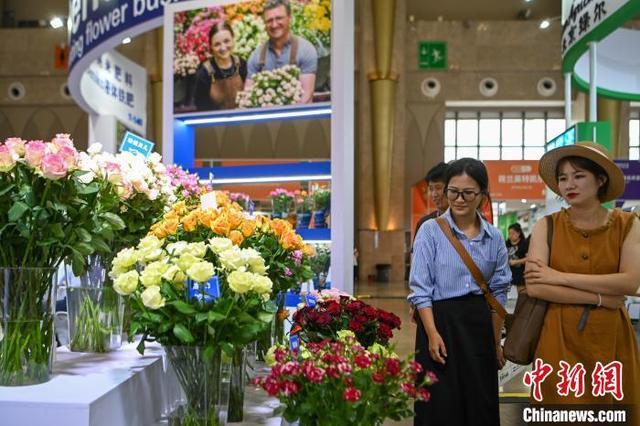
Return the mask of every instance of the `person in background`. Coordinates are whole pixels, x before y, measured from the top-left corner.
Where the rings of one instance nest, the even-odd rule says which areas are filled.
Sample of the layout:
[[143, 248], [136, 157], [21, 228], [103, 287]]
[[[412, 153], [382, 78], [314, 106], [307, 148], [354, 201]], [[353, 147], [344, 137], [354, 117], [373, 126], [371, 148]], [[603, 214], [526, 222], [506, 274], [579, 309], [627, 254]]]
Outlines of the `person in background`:
[[354, 246], [353, 255], [354, 281], [357, 281], [359, 272], [358, 265], [359, 252], [356, 246], [355, 248]]
[[422, 217], [417, 223], [414, 235], [414, 239], [417, 234], [419, 229], [423, 223], [430, 219], [436, 218], [446, 211], [449, 205], [444, 192], [445, 184], [445, 178], [447, 170], [447, 163], [441, 162], [429, 170], [425, 178], [428, 185], [428, 194], [432, 201], [436, 207], [436, 209]]
[[512, 284], [515, 285], [519, 293], [524, 290], [524, 268], [527, 260], [528, 244], [528, 240], [525, 236], [519, 223], [513, 223], [508, 228], [508, 239], [506, 243], [509, 259], [509, 263], [512, 275]]
[[223, 21], [212, 26], [209, 32], [209, 38], [212, 57], [201, 64], [196, 73], [196, 80], [194, 97], [197, 110], [201, 111], [231, 109], [236, 108], [236, 101], [237, 93], [242, 90], [247, 76], [247, 62], [232, 54], [235, 43], [233, 30], [227, 22]]
[[[550, 189], [564, 199], [570, 207], [552, 215], [553, 233], [551, 248], [547, 242], [547, 220], [540, 220], [534, 225], [525, 271], [526, 291], [528, 295], [549, 302], [535, 355], [555, 370], [541, 383], [542, 405], [579, 404], [586, 406], [623, 404], [630, 416], [635, 411], [635, 419], [625, 424], [640, 425], [640, 356], [636, 334], [624, 305], [625, 295], [637, 295], [640, 282], [640, 221], [631, 213], [604, 207], [602, 203], [618, 199], [623, 194], [625, 185], [623, 173], [611, 159], [604, 147], [591, 142], [580, 142], [574, 145], [558, 148], [545, 153], [539, 162], [539, 174]], [[560, 362], [564, 362], [575, 368], [580, 362], [585, 372], [584, 394], [578, 398], [572, 391], [565, 396], [558, 393]], [[606, 376], [618, 379], [623, 398], [619, 400], [610, 392], [598, 393], [595, 384]], [[616, 362], [620, 363], [619, 376], [609, 368]]]
[[[409, 283], [411, 292], [407, 299], [417, 312], [416, 359], [426, 371], [434, 371], [439, 381], [431, 387], [431, 399], [428, 403], [416, 402], [414, 426], [445, 425], [468, 426], [499, 426], [498, 384], [497, 371], [505, 365], [499, 334], [503, 323], [497, 313], [492, 313], [480, 287], [436, 220], [428, 220], [421, 226], [415, 240]], [[488, 190], [488, 173], [483, 163], [470, 157], [451, 162], [446, 172], [445, 191], [450, 207], [442, 216], [480, 270], [488, 285], [488, 289], [498, 302], [504, 306], [511, 277], [506, 246], [500, 231], [483, 219], [478, 211]]]
[[288, 0], [267, 0], [263, 10], [263, 18], [269, 39], [268, 41], [258, 46], [252, 53], [248, 61], [248, 78], [245, 83], [245, 91], [253, 86], [252, 76], [258, 72], [280, 68], [288, 64], [297, 66], [300, 70], [300, 81], [302, 85], [303, 93], [301, 103], [312, 103], [314, 93], [318, 60], [318, 55], [314, 45], [302, 37], [291, 34], [290, 28], [291, 22], [291, 7]]

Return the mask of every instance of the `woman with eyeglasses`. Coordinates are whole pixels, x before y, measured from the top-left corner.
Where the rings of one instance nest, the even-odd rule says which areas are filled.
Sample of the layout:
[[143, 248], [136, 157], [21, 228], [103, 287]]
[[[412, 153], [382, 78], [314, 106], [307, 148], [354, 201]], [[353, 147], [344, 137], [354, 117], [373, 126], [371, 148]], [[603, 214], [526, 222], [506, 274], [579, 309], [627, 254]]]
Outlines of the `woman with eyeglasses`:
[[460, 241], [480, 271], [492, 296], [504, 307], [511, 278], [506, 245], [499, 231], [481, 217], [478, 210], [488, 193], [488, 174], [483, 162], [469, 158], [463, 158], [449, 164], [445, 180], [445, 193], [449, 202], [449, 209], [440, 217], [445, 220], [441, 224], [434, 220], [427, 221], [420, 227], [415, 240], [410, 279], [411, 293], [407, 299], [417, 312], [416, 359], [426, 371], [434, 371], [439, 380], [431, 389], [431, 399], [428, 403], [417, 402], [415, 407], [416, 415], [413, 425], [499, 426], [498, 386], [497, 372], [505, 363], [500, 342], [503, 320], [489, 306], [480, 287], [441, 227], [448, 225], [455, 239]]

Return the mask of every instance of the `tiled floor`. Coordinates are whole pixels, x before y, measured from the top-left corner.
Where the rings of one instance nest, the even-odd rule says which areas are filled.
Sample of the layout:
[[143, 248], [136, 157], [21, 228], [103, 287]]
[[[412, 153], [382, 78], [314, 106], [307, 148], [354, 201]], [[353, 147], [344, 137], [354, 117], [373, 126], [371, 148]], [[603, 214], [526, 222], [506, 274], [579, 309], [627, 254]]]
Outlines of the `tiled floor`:
[[[401, 330], [395, 333], [393, 340], [397, 353], [404, 357], [414, 352], [414, 348], [416, 328], [415, 324], [411, 322], [408, 313], [408, 305], [406, 301], [406, 296], [409, 291], [405, 282], [378, 283], [356, 283], [356, 295], [371, 305], [394, 313], [400, 317], [403, 323]], [[500, 414], [502, 426], [514, 426], [524, 424], [521, 419], [521, 402], [526, 401], [527, 390], [522, 383], [522, 373], [513, 378], [503, 387], [501, 395]], [[400, 422], [387, 421], [384, 426], [413, 426], [413, 419], [411, 418]]]

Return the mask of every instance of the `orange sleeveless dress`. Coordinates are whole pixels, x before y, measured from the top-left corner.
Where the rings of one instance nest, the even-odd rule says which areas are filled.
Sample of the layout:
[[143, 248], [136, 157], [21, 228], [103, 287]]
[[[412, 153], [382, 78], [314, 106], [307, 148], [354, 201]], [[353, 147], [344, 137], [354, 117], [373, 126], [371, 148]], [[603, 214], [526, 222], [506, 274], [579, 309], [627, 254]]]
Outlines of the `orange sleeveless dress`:
[[[578, 332], [577, 327], [585, 305], [549, 303], [535, 357], [552, 366], [553, 371], [542, 384], [542, 404], [574, 404], [597, 405], [620, 404], [634, 407], [632, 411], [637, 412], [640, 405], [640, 358], [636, 336], [625, 306], [615, 310], [594, 307], [591, 311], [585, 329]], [[622, 245], [636, 218], [633, 214], [616, 209], [612, 211], [607, 224], [597, 229], [586, 231], [574, 227], [570, 221], [568, 212], [564, 209], [553, 215], [554, 230], [550, 266], [558, 271], [583, 274], [608, 274], [618, 272]], [[610, 394], [595, 397], [592, 393], [592, 374], [597, 361], [605, 365], [616, 360], [622, 363], [622, 386], [625, 397], [619, 402]], [[571, 391], [567, 397], [560, 396], [556, 386], [561, 380], [558, 375], [561, 360], [573, 365], [581, 361], [586, 370], [584, 381], [584, 395], [577, 399]], [[638, 424], [638, 418], [633, 424]]]

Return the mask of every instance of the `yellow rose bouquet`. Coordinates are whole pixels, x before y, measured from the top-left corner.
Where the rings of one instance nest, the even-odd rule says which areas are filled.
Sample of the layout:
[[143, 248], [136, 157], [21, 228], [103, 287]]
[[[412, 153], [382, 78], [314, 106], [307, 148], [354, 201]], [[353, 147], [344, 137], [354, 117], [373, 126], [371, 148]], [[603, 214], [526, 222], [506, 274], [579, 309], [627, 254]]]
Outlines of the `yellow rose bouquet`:
[[229, 238], [216, 237], [207, 241], [195, 242], [178, 241], [169, 243], [152, 235], [142, 239], [136, 247], [127, 248], [119, 252], [113, 261], [110, 275], [114, 281], [114, 289], [128, 300], [133, 316], [129, 332], [131, 337], [142, 334], [139, 350], [143, 354], [145, 341], [157, 341], [164, 345], [193, 345], [205, 347], [205, 354], [209, 356], [219, 348], [232, 355], [234, 347], [241, 347], [255, 340], [256, 336], [267, 327], [273, 316], [274, 309], [270, 301], [273, 283], [266, 273], [265, 261], [255, 249], [237, 247]]
[[[138, 245], [120, 251], [112, 263], [110, 274], [114, 282], [114, 290], [125, 297], [133, 315], [128, 336], [142, 335], [138, 350], [144, 354], [145, 342], [156, 341], [162, 344], [187, 396], [187, 403], [180, 424], [212, 424], [203, 418], [219, 411], [217, 396], [220, 390], [220, 362], [222, 351], [232, 360], [231, 399], [228, 416], [241, 419], [244, 394], [244, 373], [243, 348], [269, 330], [277, 307], [271, 300], [273, 283], [267, 275], [267, 266], [259, 252], [251, 248], [241, 248], [229, 238], [207, 234], [208, 240], [196, 241], [198, 234], [185, 232], [179, 220], [181, 232], [192, 237], [192, 241], [165, 238], [149, 235], [141, 240]], [[203, 412], [201, 407], [212, 407]], [[185, 414], [192, 423], [185, 421]], [[205, 402], [197, 398], [208, 398]]]

